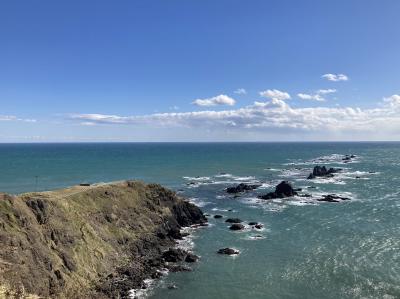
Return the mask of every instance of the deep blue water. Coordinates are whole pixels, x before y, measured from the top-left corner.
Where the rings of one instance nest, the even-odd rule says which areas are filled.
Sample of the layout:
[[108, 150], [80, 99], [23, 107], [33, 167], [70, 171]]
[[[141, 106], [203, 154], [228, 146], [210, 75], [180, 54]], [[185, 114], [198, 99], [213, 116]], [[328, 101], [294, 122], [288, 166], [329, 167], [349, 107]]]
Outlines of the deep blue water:
[[[205, 212], [210, 214], [210, 227], [194, 231], [194, 239], [186, 241], [201, 258], [193, 272], [170, 274], [147, 292], [151, 298], [393, 298], [400, 298], [400, 234], [399, 230], [400, 186], [400, 143], [150, 143], [144, 144], [0, 144], [0, 191], [13, 193], [60, 188], [83, 182], [105, 182], [126, 179], [136, 179], [163, 184], [180, 192], [202, 207]], [[256, 195], [268, 192], [284, 178], [313, 197], [270, 201], [257, 200]], [[265, 229], [261, 231], [249, 228], [242, 232], [230, 232], [223, 220], [212, 219], [213, 214], [238, 217], [246, 221], [257, 221], [264, 224]], [[331, 166], [345, 168], [334, 179], [310, 181], [305, 179], [314, 165], [322, 163]], [[255, 182], [264, 184], [261, 188], [235, 199], [226, 195], [224, 188], [242, 182]], [[342, 194], [352, 200], [338, 203], [322, 203], [315, 200], [326, 193]], [[219, 248], [228, 246], [239, 249], [241, 253], [234, 258], [215, 254]], [[356, 154], [354, 163], [342, 164], [344, 154]], [[168, 290], [168, 285], [176, 285], [178, 289]]]

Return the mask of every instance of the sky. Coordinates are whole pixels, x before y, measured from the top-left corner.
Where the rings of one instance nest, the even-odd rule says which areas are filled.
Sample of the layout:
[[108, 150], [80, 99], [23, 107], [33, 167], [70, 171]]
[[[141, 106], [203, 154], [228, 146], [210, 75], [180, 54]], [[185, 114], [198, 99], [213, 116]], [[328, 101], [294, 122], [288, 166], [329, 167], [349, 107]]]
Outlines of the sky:
[[0, 142], [66, 142], [221, 141], [354, 141], [400, 140], [400, 27], [399, 22], [400, 0], [337, 0], [333, 1], [299, 0], [205, 0], [199, 1], [105, 0], [30, 0], [0, 1]]

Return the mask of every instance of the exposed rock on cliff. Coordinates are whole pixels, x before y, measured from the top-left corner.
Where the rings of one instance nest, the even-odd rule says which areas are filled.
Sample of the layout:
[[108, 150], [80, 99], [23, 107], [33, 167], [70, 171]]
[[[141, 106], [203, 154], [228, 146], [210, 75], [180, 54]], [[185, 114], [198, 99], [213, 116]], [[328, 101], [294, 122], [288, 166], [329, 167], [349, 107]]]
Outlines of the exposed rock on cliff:
[[[161, 275], [159, 269], [168, 264], [163, 255], [165, 251], [174, 246], [176, 238], [181, 238], [180, 231], [181, 227], [205, 223], [206, 219], [199, 208], [177, 196], [175, 193], [155, 184], [148, 185], [138, 182], [129, 181], [95, 186], [79, 186], [57, 191], [24, 194], [17, 197], [0, 193], [0, 298], [22, 298], [35, 295], [46, 298], [109, 298], [126, 297], [130, 289], [142, 287], [143, 279], [156, 278]], [[190, 261], [196, 260], [193, 255], [186, 253]], [[186, 269], [185, 265], [175, 265], [176, 268]]]

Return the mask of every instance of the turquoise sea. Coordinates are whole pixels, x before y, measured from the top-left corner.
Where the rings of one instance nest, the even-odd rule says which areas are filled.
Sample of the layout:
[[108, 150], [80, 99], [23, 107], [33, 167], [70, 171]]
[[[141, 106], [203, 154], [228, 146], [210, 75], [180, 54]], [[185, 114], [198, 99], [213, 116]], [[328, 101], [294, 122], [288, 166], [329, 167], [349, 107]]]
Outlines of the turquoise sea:
[[[195, 230], [193, 236], [181, 243], [202, 257], [190, 273], [170, 273], [162, 280], [151, 285], [145, 294], [150, 298], [164, 299], [211, 298], [246, 298], [400, 298], [400, 143], [100, 143], [96, 144], [0, 144], [0, 191], [12, 193], [60, 188], [83, 182], [104, 182], [128, 179], [135, 179], [162, 184], [175, 190], [200, 206], [209, 216], [210, 227]], [[256, 196], [272, 190], [282, 180], [287, 180], [313, 197], [266, 201], [258, 200]], [[224, 220], [212, 218], [216, 214], [240, 218], [246, 222], [255, 221], [264, 223], [264, 229], [260, 231], [249, 228], [241, 232], [230, 232]], [[316, 164], [344, 168], [335, 178], [310, 181], [305, 179]], [[236, 198], [227, 195], [224, 189], [241, 182], [260, 183], [263, 187]], [[337, 203], [318, 202], [316, 198], [329, 193], [341, 194], [352, 199]], [[217, 255], [216, 251], [224, 246], [240, 249], [240, 255], [233, 257]], [[350, 163], [344, 164], [341, 157], [352, 153], [357, 157]], [[173, 284], [177, 289], [168, 289]]]

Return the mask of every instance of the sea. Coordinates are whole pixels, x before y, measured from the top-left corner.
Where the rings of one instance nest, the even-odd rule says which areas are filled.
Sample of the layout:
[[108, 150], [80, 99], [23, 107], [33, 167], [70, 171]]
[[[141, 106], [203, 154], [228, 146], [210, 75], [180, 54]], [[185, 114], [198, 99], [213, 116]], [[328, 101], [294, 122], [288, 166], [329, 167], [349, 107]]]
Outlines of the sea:
[[[173, 299], [191, 299], [320, 298], [400, 298], [400, 143], [380, 142], [336, 142], [286, 143], [79, 143], [57, 144], [0, 144], [0, 191], [15, 194], [61, 188], [81, 183], [97, 183], [132, 179], [161, 184], [172, 189], [197, 205], [208, 215], [210, 226], [192, 230], [192, 234], [178, 244], [200, 256], [200, 261], [192, 266], [193, 272], [168, 273], [159, 281], [149, 281], [146, 289], [133, 291], [138, 298]], [[261, 201], [257, 196], [274, 190], [275, 186], [285, 179], [309, 197], [296, 196], [291, 198]], [[333, 178], [306, 180], [315, 165], [342, 168]], [[226, 193], [226, 188], [240, 183], [261, 184], [259, 188], [236, 197]], [[243, 231], [230, 231], [225, 219], [229, 217], [240, 218], [246, 226]], [[317, 200], [327, 194], [335, 194], [350, 199], [337, 202], [322, 202]], [[240, 254], [233, 256], [216, 254], [219, 248], [230, 247], [239, 250]], [[263, 229], [257, 229], [247, 224], [253, 221], [263, 224]], [[347, 164], [343, 159], [346, 155], [356, 155]], [[216, 214], [223, 215], [223, 219], [213, 219]]]

